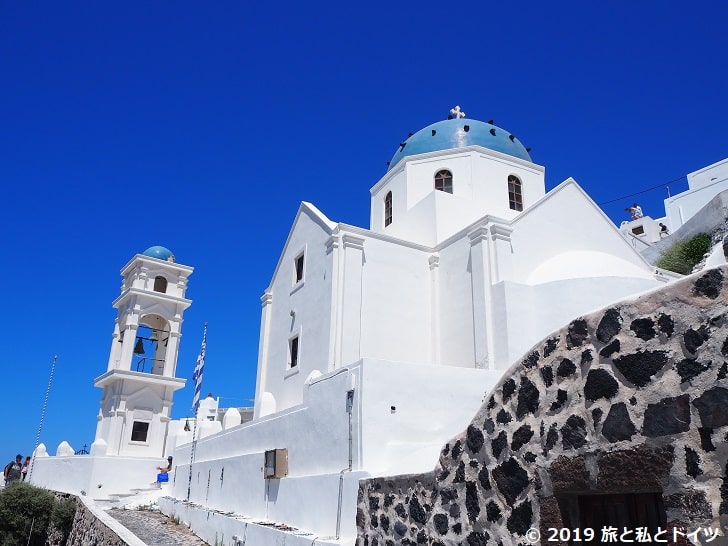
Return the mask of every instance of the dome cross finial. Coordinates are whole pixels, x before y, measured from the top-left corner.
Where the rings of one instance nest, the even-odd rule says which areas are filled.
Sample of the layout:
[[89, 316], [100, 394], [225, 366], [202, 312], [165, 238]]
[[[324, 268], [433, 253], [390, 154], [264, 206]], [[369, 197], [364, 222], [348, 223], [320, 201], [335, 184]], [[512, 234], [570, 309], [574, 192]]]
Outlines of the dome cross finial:
[[465, 112], [461, 111], [460, 107], [461, 106], [457, 105], [455, 107], [450, 110], [451, 119], [452, 118], [458, 119], [463, 118], [466, 116]]

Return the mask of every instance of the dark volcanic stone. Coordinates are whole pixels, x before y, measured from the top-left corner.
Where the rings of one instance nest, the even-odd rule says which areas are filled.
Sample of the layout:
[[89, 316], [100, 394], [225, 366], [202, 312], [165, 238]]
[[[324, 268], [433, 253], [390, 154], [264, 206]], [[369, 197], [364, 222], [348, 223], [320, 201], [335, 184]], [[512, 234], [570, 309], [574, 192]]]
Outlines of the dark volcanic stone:
[[674, 331], [674, 322], [671, 316], [663, 313], [658, 316], [657, 324], [660, 331], [664, 333], [668, 338], [672, 335]]
[[443, 505], [457, 498], [458, 494], [456, 489], [452, 487], [445, 487], [440, 490], [440, 495]]
[[487, 467], [483, 465], [483, 467], [478, 474], [478, 480], [482, 488], [487, 491], [491, 489], [491, 486], [488, 473]]
[[590, 479], [584, 458], [580, 456], [569, 458], [560, 455], [548, 468], [548, 472], [553, 488], [555, 492], [565, 491], [590, 490]]
[[480, 508], [477, 490], [477, 484], [469, 480], [466, 484], [466, 496], [465, 503], [469, 521], [472, 523], [476, 520], [480, 512]]
[[511, 414], [504, 409], [500, 409], [496, 417], [496, 420], [498, 423], [505, 424], [509, 423], [512, 419], [512, 418]]
[[375, 511], [379, 509], [379, 498], [374, 496], [370, 496], [369, 499], [369, 508], [371, 511]]
[[385, 508], [392, 505], [394, 500], [395, 500], [395, 496], [391, 494], [389, 494], [385, 496], [383, 507], [384, 506]]
[[513, 434], [511, 445], [511, 450], [515, 452], [519, 450], [525, 444], [530, 441], [534, 434], [534, 432], [529, 425], [521, 425]]
[[537, 459], [537, 455], [531, 452], [526, 452], [523, 456], [524, 460], [525, 460], [530, 463], [534, 463]]
[[[728, 362], [724, 362], [719, 371], [717, 378], [719, 380], [726, 378], [728, 375]], [[728, 343], [728, 339], [727, 338], [726, 343]], [[724, 348], [726, 344], [724, 342]]]
[[402, 503], [398, 503], [395, 507], [395, 511], [400, 518], [403, 518], [407, 516], [406, 510], [403, 504]]
[[462, 533], [462, 524], [458, 522], [452, 526], [452, 531], [456, 534], [458, 535]]
[[567, 341], [567, 348], [569, 349], [581, 346], [588, 335], [587, 324], [584, 319], [577, 319], [570, 324], [568, 328], [568, 332], [566, 337]]
[[571, 360], [567, 359], [563, 359], [560, 363], [557, 369], [557, 376], [563, 378], [570, 376], [576, 372], [576, 366]]
[[410, 517], [414, 522], [422, 524], [426, 524], [427, 517], [426, 513], [416, 496], [413, 495], [409, 503], [409, 511]]
[[541, 376], [546, 387], [552, 386], [554, 377], [553, 370], [550, 366], [545, 366], [540, 369]]
[[437, 532], [442, 535], [447, 534], [449, 525], [448, 517], [444, 514], [439, 513], [434, 515], [433, 520], [434, 526]]
[[596, 428], [601, 420], [602, 414], [603, 416], [603, 411], [599, 408], [594, 408], [592, 411], [593, 426]]
[[493, 397], [492, 396], [489, 400], [487, 407], [487, 409], [491, 409], [495, 408], [496, 404], [495, 398]]
[[713, 518], [711, 505], [707, 500], [705, 492], [691, 489], [687, 489], [683, 492], [669, 495], [663, 497], [666, 509], [671, 510], [677, 510], [690, 520], [710, 520]]
[[693, 293], [703, 295], [711, 299], [716, 299], [719, 295], [722, 287], [723, 275], [719, 269], [712, 269], [698, 279], [696, 281], [693, 288]]
[[506, 448], [508, 444], [507, 435], [505, 431], [501, 431], [497, 437], [491, 441], [491, 449], [493, 456], [497, 459], [500, 455], [502, 451]]
[[600, 398], [611, 399], [617, 394], [619, 388], [617, 382], [611, 374], [606, 369], [597, 368], [589, 371], [584, 388], [584, 393], [588, 401], [595, 401]]
[[582, 352], [580, 362], [581, 366], [585, 366], [589, 364], [593, 361], [593, 355], [591, 349], [587, 349]]
[[483, 428], [486, 433], [491, 434], [493, 433], [495, 429], [495, 425], [492, 419], [488, 418], [489, 419], [486, 419], [484, 423]]
[[402, 522], [398, 520], [399, 521], [396, 521], [394, 525], [394, 529], [395, 533], [401, 537], [403, 537], [407, 532], [407, 526]]
[[529, 379], [524, 377], [521, 382], [521, 385], [518, 392], [518, 400], [516, 412], [516, 417], [520, 420], [528, 413], [535, 413], [539, 405], [539, 392], [537, 388]]
[[619, 338], [612, 341], [607, 345], [600, 350], [599, 355], [604, 358], [608, 358], [615, 353], [619, 352], [621, 347]]
[[695, 479], [699, 475], [704, 474], [700, 466], [700, 457], [697, 452], [690, 448], [686, 446], [685, 449], [685, 453], [686, 473]]
[[464, 481], [465, 477], [465, 465], [464, 461], [460, 461], [460, 462], [456, 470], [455, 475], [453, 478], [453, 483], [461, 483]]
[[468, 536], [466, 540], [468, 546], [487, 546], [488, 541], [490, 537], [487, 532], [478, 532], [472, 531]]
[[529, 479], [527, 472], [523, 469], [513, 457], [494, 468], [492, 472], [493, 477], [499, 489], [509, 506], [512, 506], [515, 501], [528, 485]]
[[640, 318], [632, 321], [630, 327], [637, 337], [645, 341], [648, 341], [656, 336], [656, 332], [654, 328], [654, 321], [650, 318]]
[[452, 459], [455, 460], [459, 458], [463, 451], [462, 444], [461, 440], [457, 440], [453, 446], [452, 449]]
[[559, 388], [557, 392], [557, 397], [556, 401], [551, 404], [549, 411], [555, 411], [562, 407], [568, 398], [567, 392]]
[[553, 423], [550, 427], [546, 436], [543, 452], [544, 456], [555, 446], [558, 439], [557, 423]]
[[385, 532], [389, 532], [390, 521], [388, 517], [384, 514], [380, 514], [379, 521], [381, 527]]
[[533, 368], [537, 363], [540, 357], [539, 353], [536, 350], [527, 356], [522, 362], [522, 365], [527, 369]]
[[691, 329], [686, 330], [683, 336], [683, 340], [686, 348], [690, 353], [695, 353], [698, 348], [709, 338], [709, 330], [702, 326], [698, 331]]
[[532, 525], [533, 514], [531, 501], [525, 501], [520, 505], [513, 509], [510, 516], [507, 521], [507, 529], [512, 533], [520, 535], [524, 535]]
[[665, 365], [668, 361], [668, 353], [665, 351], [637, 351], [639, 352], [625, 355], [613, 360], [614, 364], [624, 377], [633, 384], [638, 387], [645, 387], [650, 381], [652, 376], [659, 372]]
[[715, 387], [705, 392], [701, 396], [692, 402], [698, 410], [703, 427], [712, 428], [716, 428], [728, 425], [728, 390], [721, 387]]
[[620, 402], [612, 406], [602, 428], [602, 435], [612, 443], [624, 440], [629, 440], [637, 432], [631, 420], [625, 404]]
[[477, 460], [470, 460], [469, 463], [468, 463], [471, 468], [478, 468], [479, 466], [479, 464]]
[[512, 395], [516, 389], [516, 384], [515, 380], [511, 378], [504, 382], [502, 388], [502, 399], [505, 403]]
[[481, 430], [477, 428], [470, 424], [467, 429], [467, 445], [472, 453], [478, 453], [482, 447], [484, 443], [484, 436]]
[[[550, 537], [549, 529], [559, 529], [564, 527], [564, 525], [557, 499], [554, 496], [540, 499], [540, 507], [539, 514], [541, 537]], [[565, 542], [555, 543], [550, 542], [547, 544], [552, 544], [560, 546], [566, 546]]]
[[559, 339], [560, 338], [557, 337], [548, 339], [543, 349], [543, 354], [544, 358], [549, 356], [556, 348], [558, 345]]
[[670, 473], [674, 460], [673, 446], [652, 449], [644, 446], [640, 446], [635, 449], [608, 453], [601, 457], [598, 462], [597, 488], [605, 492], [625, 493], [633, 491], [642, 491], [651, 489], [662, 490]]
[[643, 433], [645, 436], [652, 437], [664, 436], [687, 431], [690, 427], [690, 418], [689, 395], [685, 394], [678, 397], [670, 398], [665, 398], [656, 404], [649, 404], [644, 415]]
[[637, 400], [635, 396], [631, 396], [629, 400], [630, 404], [633, 406], [637, 405]]
[[500, 509], [496, 503], [491, 499], [486, 506], [486, 516], [488, 521], [494, 523], [500, 519], [502, 514]]
[[370, 514], [370, 525], [375, 528], [378, 528], [379, 522], [376, 514]]
[[716, 448], [712, 441], [712, 434], [713, 430], [711, 428], [699, 427], [698, 430], [700, 436], [701, 442], [701, 448], [707, 452], [714, 451]]
[[676, 364], [676, 369], [681, 378], [681, 382], [688, 382], [704, 371], [709, 369], [711, 365], [704, 365], [694, 359], [684, 359]]
[[586, 444], [586, 422], [578, 415], [571, 415], [561, 429], [562, 443], [564, 449], [577, 449]]
[[621, 327], [621, 318], [619, 312], [616, 308], [611, 308], [606, 311], [599, 324], [596, 331], [596, 337], [600, 342], [605, 343], [620, 331]]
[[719, 512], [721, 515], [728, 514], [728, 463], [725, 468], [725, 472], [722, 478], [722, 484], [720, 488], [721, 496], [721, 503], [719, 508]]
[[428, 542], [428, 536], [424, 529], [421, 529], [417, 534], [417, 544], [424, 544]]
[[721, 354], [726, 357], [728, 357], [728, 337], [726, 337], [721, 347]]

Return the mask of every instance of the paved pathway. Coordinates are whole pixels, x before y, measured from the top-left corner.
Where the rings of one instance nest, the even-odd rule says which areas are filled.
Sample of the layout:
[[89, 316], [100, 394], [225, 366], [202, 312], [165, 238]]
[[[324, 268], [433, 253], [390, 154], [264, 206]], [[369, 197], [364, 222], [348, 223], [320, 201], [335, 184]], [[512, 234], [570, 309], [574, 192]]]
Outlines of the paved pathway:
[[142, 510], [129, 510], [111, 509], [106, 513], [118, 521], [125, 527], [149, 546], [208, 546], [205, 542], [191, 532], [185, 524], [176, 524], [166, 516], [158, 511]]

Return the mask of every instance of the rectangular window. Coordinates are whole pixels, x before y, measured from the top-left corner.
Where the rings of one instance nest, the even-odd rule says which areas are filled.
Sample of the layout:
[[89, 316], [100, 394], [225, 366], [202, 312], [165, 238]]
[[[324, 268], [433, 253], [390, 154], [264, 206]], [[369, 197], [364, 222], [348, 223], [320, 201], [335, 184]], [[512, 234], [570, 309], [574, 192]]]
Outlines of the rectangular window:
[[635, 235], [644, 235], [644, 226], [640, 225], [641, 226], [637, 226], [632, 229], [632, 233]]
[[302, 281], [304, 273], [304, 254], [302, 254], [295, 259], [295, 271], [294, 284]]
[[148, 433], [149, 426], [149, 422], [135, 421], [133, 423], [131, 435], [131, 441], [140, 442], [146, 442]]
[[289, 340], [289, 360], [288, 364], [289, 368], [295, 368], [298, 364], [299, 341], [299, 337], [295, 336]]

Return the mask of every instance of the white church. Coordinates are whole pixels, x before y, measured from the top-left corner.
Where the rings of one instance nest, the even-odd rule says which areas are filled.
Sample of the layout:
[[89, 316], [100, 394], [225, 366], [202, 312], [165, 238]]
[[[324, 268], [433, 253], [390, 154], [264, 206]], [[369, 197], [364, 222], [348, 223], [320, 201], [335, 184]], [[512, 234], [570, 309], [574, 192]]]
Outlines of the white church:
[[171, 419], [172, 394], [186, 384], [175, 372], [183, 312], [192, 303], [184, 297], [192, 267], [177, 264], [170, 250], [155, 246], [136, 256], [122, 269], [123, 287], [113, 306], [118, 309], [107, 370], [94, 381], [103, 391], [91, 455], [75, 456], [62, 449], [50, 457], [42, 444], [36, 451], [31, 479], [36, 484], [97, 499], [150, 485], [149, 464], [171, 454], [176, 462], [159, 504], [165, 513], [176, 515], [210, 544], [278, 544], [284, 535], [285, 544], [355, 544], [358, 482], [361, 478], [427, 472], [436, 465], [442, 445], [465, 429], [495, 383], [532, 346], [579, 315], [663, 285], [680, 276], [651, 265], [572, 178], [545, 192], [545, 168], [532, 162], [527, 149], [506, 129], [468, 118], [456, 107], [450, 118], [425, 127], [397, 146], [386, 174], [372, 186], [369, 229], [334, 221], [308, 202], [300, 205], [269, 286], [263, 292], [254, 418], [244, 424], [235, 408], [218, 422], [216, 401], [204, 400], [194, 429]]

